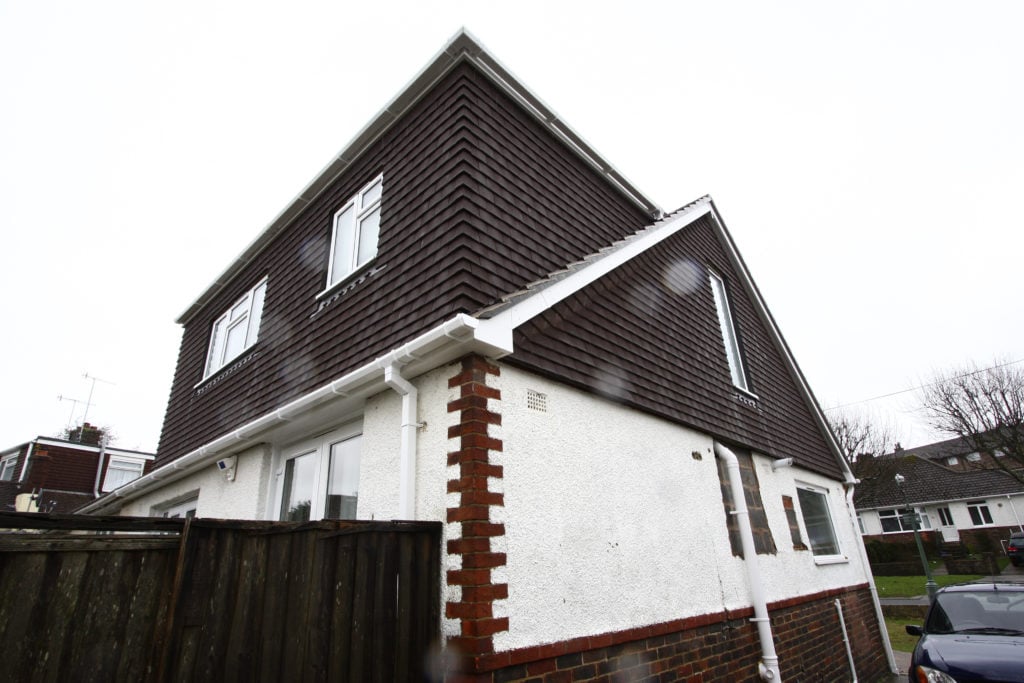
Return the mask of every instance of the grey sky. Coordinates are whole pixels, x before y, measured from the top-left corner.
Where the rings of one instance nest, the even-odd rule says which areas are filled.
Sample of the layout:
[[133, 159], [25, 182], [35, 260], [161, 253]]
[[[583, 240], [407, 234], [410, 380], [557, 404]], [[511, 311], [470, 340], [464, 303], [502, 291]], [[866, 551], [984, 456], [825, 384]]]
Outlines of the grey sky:
[[[1024, 233], [1017, 201], [1024, 186], [1023, 4], [1008, 2], [731, 3], [463, 2], [392, 3], [356, 10], [351, 3], [180, 2], [179, 3], [0, 1], [0, 284], [2, 290], [0, 449], [63, 428], [74, 408], [56, 396], [87, 397], [85, 371], [114, 384], [97, 384], [89, 421], [114, 427], [120, 447], [155, 449], [181, 334], [173, 321], [343, 145], [464, 25], [518, 77], [662, 208], [669, 210], [711, 193], [801, 367], [825, 408], [900, 390], [949, 365], [1024, 357], [1018, 266]], [[905, 446], [931, 439], [911, 413], [912, 394], [863, 405], [898, 424]]]

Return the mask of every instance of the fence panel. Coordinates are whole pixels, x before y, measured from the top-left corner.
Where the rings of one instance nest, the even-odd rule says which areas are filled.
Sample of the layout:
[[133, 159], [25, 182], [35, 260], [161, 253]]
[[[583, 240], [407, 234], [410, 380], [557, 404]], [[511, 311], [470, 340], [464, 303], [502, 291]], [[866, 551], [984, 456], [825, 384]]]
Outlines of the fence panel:
[[8, 680], [255, 681], [301, 680], [416, 681], [427, 678], [427, 657], [440, 636], [440, 524], [395, 522], [315, 522], [306, 524], [212, 520], [163, 520], [0, 513], [0, 550], [0, 657]]

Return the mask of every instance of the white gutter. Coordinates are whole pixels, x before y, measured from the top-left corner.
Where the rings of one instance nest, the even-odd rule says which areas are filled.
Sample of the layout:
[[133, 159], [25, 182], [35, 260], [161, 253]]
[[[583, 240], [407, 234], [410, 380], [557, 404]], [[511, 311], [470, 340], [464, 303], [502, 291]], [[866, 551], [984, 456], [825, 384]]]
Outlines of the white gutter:
[[716, 441], [714, 445], [714, 453], [724, 461], [735, 508], [733, 513], [737, 519], [754, 612], [753, 622], [757, 625], [762, 654], [762, 658], [759, 664], [759, 677], [765, 681], [782, 681], [775, 649], [755, 544], [743, 487], [739, 462], [737, 456], [729, 449]]
[[[118, 508], [124, 503], [143, 494], [160, 482], [196, 471], [212, 463], [216, 457], [253, 441], [259, 435], [271, 428], [299, 416], [316, 405], [340, 397], [346, 397], [375, 380], [382, 381], [383, 370], [395, 364], [406, 365], [414, 363], [449, 340], [460, 342], [476, 341], [479, 320], [465, 314], [459, 314], [413, 340], [333, 381], [306, 394], [278, 409], [264, 415], [221, 437], [198, 448], [115, 490], [108, 495], [81, 508], [81, 513], [96, 513]], [[511, 352], [511, 347], [505, 349], [487, 345], [488, 352], [500, 355]]]
[[399, 503], [398, 520], [415, 520], [417, 434], [419, 425], [416, 420], [418, 391], [415, 386], [401, 375], [400, 365], [393, 363], [384, 368], [384, 382], [402, 396], [402, 417], [400, 458]]
[[853, 501], [855, 486], [858, 480], [853, 479], [852, 474], [848, 474], [848, 479], [842, 483], [846, 489], [846, 505], [859, 552], [861, 563], [869, 579], [868, 583], [883, 645], [891, 673], [895, 675], [900, 673], [896, 664], [878, 595], [868, 557], [863, 543], [860, 536], [860, 532]]

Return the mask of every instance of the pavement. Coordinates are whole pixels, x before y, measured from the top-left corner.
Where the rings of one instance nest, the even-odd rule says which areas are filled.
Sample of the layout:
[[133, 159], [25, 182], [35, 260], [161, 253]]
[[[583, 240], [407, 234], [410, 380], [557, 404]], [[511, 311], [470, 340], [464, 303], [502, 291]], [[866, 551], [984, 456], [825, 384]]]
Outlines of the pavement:
[[[894, 657], [898, 673], [877, 683], [906, 683], [908, 670], [910, 666], [911, 653], [893, 650]], [[1007, 565], [1000, 575], [983, 577], [972, 582], [975, 583], [1010, 582], [1024, 582], [1024, 567], [1016, 567], [1012, 565]], [[883, 607], [887, 605], [900, 606], [916, 606], [927, 607], [929, 603], [927, 595], [898, 598], [879, 598], [879, 602]], [[945, 574], [944, 569], [939, 569], [936, 574]]]

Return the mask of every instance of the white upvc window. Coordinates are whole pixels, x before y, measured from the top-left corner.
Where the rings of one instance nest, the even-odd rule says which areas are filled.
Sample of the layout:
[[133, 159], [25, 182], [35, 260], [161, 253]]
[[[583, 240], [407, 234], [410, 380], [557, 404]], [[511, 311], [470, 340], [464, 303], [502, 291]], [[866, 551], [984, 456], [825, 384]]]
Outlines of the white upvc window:
[[145, 460], [115, 456], [111, 456], [107, 468], [102, 490], [107, 493], [140, 477], [143, 471]]
[[379, 236], [383, 179], [381, 174], [364, 187], [335, 213], [333, 221], [330, 257], [328, 272], [327, 290], [341, 282], [376, 256]]
[[198, 495], [195, 495], [179, 502], [167, 506], [159, 512], [159, 516], [166, 518], [192, 518], [196, 516], [196, 512], [198, 505]]
[[817, 487], [801, 483], [797, 488], [798, 499], [807, 538], [816, 562], [842, 559], [840, 549], [831, 518], [826, 491]]
[[13, 481], [16, 472], [18, 457], [19, 454], [17, 452], [3, 457], [0, 461], [0, 481]]
[[750, 392], [749, 386], [740, 348], [739, 340], [735, 326], [729, 302], [724, 280], [714, 272], [709, 272], [711, 286], [722, 333], [732, 381], [735, 386], [745, 392]]
[[356, 519], [357, 511], [360, 464], [361, 435], [350, 428], [337, 431], [297, 445], [283, 452], [278, 473], [277, 502], [277, 517], [283, 521], [306, 521], [320, 519]]
[[211, 333], [204, 379], [215, 373], [249, 348], [256, 342], [260, 325], [267, 283], [265, 278], [252, 289], [248, 291], [214, 322]]
[[973, 452], [966, 455], [966, 460], [969, 462], [980, 462], [981, 458], [981, 452]]
[[966, 504], [973, 526], [989, 526], [994, 524], [989, 507], [986, 502], [982, 501], [973, 501]]
[[938, 507], [938, 513], [941, 525], [948, 527], [955, 526], [950, 509], [947, 505], [946, 507]]
[[931, 529], [930, 518], [923, 508], [903, 508], [901, 509], [880, 510], [878, 514], [883, 533], [900, 533], [913, 531], [915, 515], [918, 521], [918, 528], [924, 530]]

